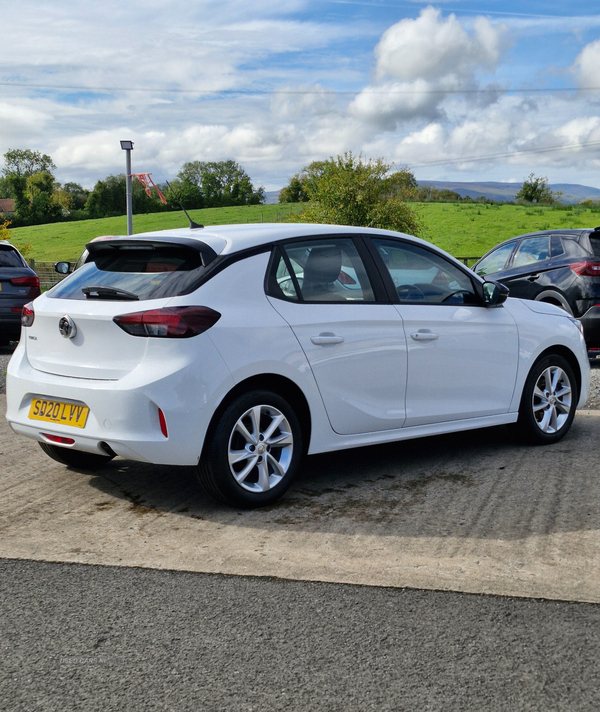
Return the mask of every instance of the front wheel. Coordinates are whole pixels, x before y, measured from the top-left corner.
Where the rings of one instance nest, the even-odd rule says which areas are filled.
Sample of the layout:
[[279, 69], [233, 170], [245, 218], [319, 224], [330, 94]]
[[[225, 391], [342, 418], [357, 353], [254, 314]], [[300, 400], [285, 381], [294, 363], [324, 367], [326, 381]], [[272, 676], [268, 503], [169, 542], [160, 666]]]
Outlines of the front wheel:
[[237, 398], [223, 413], [207, 442], [198, 466], [198, 479], [208, 492], [216, 498], [236, 507], [253, 508], [271, 504], [281, 497], [288, 488], [297, 470], [302, 454], [302, 433], [297, 416], [286, 400], [274, 393], [260, 390], [247, 393]]
[[111, 456], [105, 456], [52, 445], [45, 442], [39, 442], [40, 447], [49, 457], [62, 464], [76, 468], [89, 469], [97, 469], [102, 467], [113, 459]]
[[549, 444], [559, 441], [568, 432], [573, 420], [578, 400], [577, 385], [573, 370], [567, 361], [559, 355], [551, 354], [539, 360], [532, 368], [526, 381], [522, 396], [517, 424], [517, 429], [520, 436], [527, 441], [536, 444]]

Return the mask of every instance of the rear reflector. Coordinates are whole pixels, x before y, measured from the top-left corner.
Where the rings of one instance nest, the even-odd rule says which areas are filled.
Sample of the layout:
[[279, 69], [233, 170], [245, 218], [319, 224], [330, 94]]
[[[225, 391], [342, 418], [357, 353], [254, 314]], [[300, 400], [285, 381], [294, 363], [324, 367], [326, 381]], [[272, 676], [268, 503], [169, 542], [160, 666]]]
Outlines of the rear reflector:
[[75, 443], [75, 440], [71, 438], [58, 436], [49, 434], [42, 433], [43, 437], [53, 442], [60, 444], [71, 445]]
[[21, 323], [22, 327], [29, 327], [34, 323], [35, 314], [33, 309], [33, 305], [30, 301], [29, 303], [23, 306], [21, 317]]
[[569, 265], [572, 271], [581, 276], [600, 276], [600, 262], [584, 261], [582, 262], [573, 263]]
[[159, 420], [161, 431], [165, 438], [168, 438], [168, 434], [166, 420], [163, 411], [159, 408], [158, 410]]
[[172, 307], [127, 314], [114, 317], [113, 321], [122, 329], [133, 336], [171, 338], [188, 338], [202, 333], [214, 325], [220, 318], [221, 314], [207, 307], [197, 306]]

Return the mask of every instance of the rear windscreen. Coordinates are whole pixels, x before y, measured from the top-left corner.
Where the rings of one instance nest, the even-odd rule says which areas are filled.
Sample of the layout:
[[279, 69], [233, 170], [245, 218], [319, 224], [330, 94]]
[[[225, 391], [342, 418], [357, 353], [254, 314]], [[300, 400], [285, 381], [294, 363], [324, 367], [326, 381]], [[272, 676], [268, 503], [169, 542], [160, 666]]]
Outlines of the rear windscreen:
[[25, 266], [23, 261], [17, 251], [10, 247], [0, 246], [0, 268], [4, 267], [21, 268]]
[[[109, 288], [113, 290], [121, 290], [143, 300], [173, 297], [188, 293], [196, 288], [200, 275], [205, 270], [200, 253], [192, 249], [170, 246], [153, 248], [128, 246], [116, 249], [101, 250], [90, 256], [85, 264], [47, 293], [49, 297], [61, 299], [120, 298], [118, 294], [110, 294]], [[105, 287], [92, 297], [85, 294], [82, 289], [92, 287]]]
[[600, 232], [592, 232], [589, 237], [591, 246], [595, 256], [600, 259]]

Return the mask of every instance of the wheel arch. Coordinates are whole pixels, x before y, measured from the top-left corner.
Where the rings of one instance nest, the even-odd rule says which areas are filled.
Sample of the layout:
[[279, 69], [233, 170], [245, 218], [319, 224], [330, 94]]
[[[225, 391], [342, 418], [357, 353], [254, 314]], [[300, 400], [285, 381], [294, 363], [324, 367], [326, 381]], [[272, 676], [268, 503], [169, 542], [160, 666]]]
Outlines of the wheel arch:
[[573, 311], [567, 299], [562, 293], [555, 289], [547, 288], [535, 296], [535, 301], [545, 302], [554, 304], [565, 310], [569, 314], [573, 315]]
[[553, 354], [559, 355], [567, 361], [573, 370], [576, 380], [578, 399], [581, 393], [582, 379], [581, 369], [577, 358], [571, 350], [565, 346], [559, 345], [553, 345], [545, 350], [536, 358], [534, 363], [531, 368], [542, 359]]
[[312, 425], [310, 410], [307, 399], [298, 385], [291, 380], [278, 374], [265, 373], [252, 376], [239, 382], [226, 394], [213, 414], [205, 436], [202, 451], [211, 439], [217, 424], [225, 411], [234, 400], [245, 393], [256, 390], [268, 390], [284, 398], [294, 409], [298, 417], [302, 434], [303, 447], [304, 453], [308, 451], [310, 441]]

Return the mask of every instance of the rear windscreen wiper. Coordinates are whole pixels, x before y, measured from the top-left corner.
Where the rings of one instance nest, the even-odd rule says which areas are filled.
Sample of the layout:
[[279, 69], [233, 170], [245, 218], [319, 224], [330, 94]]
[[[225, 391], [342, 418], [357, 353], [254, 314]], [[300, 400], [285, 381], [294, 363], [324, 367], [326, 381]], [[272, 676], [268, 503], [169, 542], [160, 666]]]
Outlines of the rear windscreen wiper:
[[87, 298], [98, 299], [132, 300], [139, 300], [139, 297], [135, 294], [119, 288], [107, 286], [88, 286], [81, 289]]

